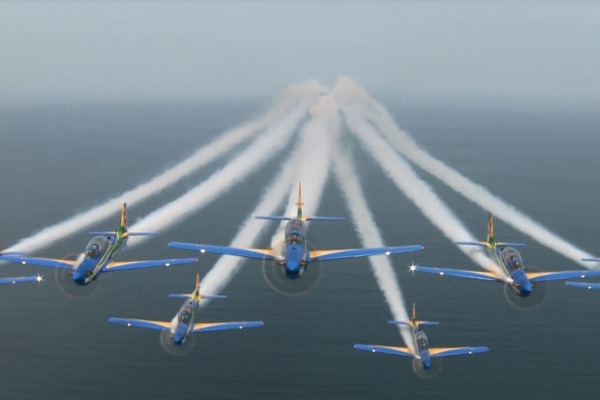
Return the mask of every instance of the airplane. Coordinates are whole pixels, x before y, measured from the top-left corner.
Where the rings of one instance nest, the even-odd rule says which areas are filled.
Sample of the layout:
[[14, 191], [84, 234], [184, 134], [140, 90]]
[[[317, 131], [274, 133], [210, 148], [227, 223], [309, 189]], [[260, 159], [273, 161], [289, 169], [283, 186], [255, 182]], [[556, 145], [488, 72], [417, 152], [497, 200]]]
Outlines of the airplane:
[[112, 261], [118, 252], [125, 246], [129, 237], [137, 235], [157, 235], [157, 232], [130, 232], [127, 228], [127, 208], [125, 202], [121, 210], [120, 227], [115, 231], [100, 231], [88, 232], [94, 236], [88, 243], [83, 254], [76, 260], [56, 259], [32, 257], [17, 255], [4, 254], [0, 259], [24, 265], [28, 264], [66, 270], [70, 272], [73, 281], [77, 284], [83, 286], [93, 281], [101, 272], [118, 271], [153, 267], [183, 265], [197, 262], [197, 258], [117, 262]]
[[419, 362], [421, 367], [429, 370], [432, 366], [432, 358], [460, 355], [468, 355], [486, 352], [489, 350], [486, 346], [469, 347], [430, 348], [426, 334], [419, 328], [423, 326], [434, 326], [440, 324], [436, 321], [420, 321], [416, 319], [416, 306], [413, 302], [412, 317], [411, 321], [395, 321], [397, 320], [388, 321], [389, 324], [408, 326], [411, 328], [412, 342], [412, 348], [404, 347], [375, 345], [359, 344], [354, 345], [355, 349], [376, 353], [377, 352], [407, 357], [411, 357], [415, 360]]
[[225, 330], [259, 327], [265, 324], [261, 321], [195, 323], [199, 304], [201, 299], [221, 299], [227, 297], [222, 295], [200, 295], [200, 280], [197, 273], [195, 288], [193, 292], [189, 294], [172, 294], [168, 297], [182, 298], [186, 299], [175, 316], [171, 321], [161, 321], [112, 317], [108, 319], [108, 322], [121, 325], [152, 329], [163, 331], [169, 331], [172, 336], [173, 343], [176, 345], [181, 345], [185, 343], [191, 333]]
[[168, 246], [182, 249], [198, 251], [202, 253], [213, 253], [265, 260], [273, 260], [283, 267], [287, 278], [297, 279], [304, 273], [309, 263], [315, 261], [325, 261], [386, 254], [412, 252], [423, 250], [423, 246], [419, 245], [356, 249], [317, 250], [309, 250], [306, 239], [306, 221], [334, 221], [344, 219], [339, 217], [304, 217], [302, 211], [301, 182], [298, 188], [297, 217], [277, 216], [257, 216], [258, 219], [281, 221], [288, 221], [285, 227], [285, 244], [282, 250], [250, 248], [240, 248], [179, 242], [170, 242]]
[[490, 258], [500, 268], [500, 273], [490, 272], [482, 272], [467, 270], [459, 270], [447, 268], [441, 268], [418, 265], [410, 265], [410, 272], [418, 271], [436, 274], [443, 276], [447, 275], [456, 277], [498, 282], [508, 284], [514, 294], [520, 297], [528, 297], [537, 283], [556, 280], [564, 280], [574, 278], [582, 278], [600, 275], [600, 270], [581, 270], [550, 272], [525, 272], [523, 265], [523, 259], [515, 247], [526, 246], [522, 243], [496, 242], [494, 235], [494, 220], [490, 212], [488, 222], [488, 230], [486, 242], [455, 242], [461, 245], [471, 245], [485, 247]]

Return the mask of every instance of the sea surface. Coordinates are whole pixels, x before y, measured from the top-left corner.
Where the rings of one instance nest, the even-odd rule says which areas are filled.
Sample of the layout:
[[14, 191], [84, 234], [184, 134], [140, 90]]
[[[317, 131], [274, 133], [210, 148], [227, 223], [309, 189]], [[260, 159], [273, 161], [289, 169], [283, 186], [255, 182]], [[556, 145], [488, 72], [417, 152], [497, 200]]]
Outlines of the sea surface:
[[[264, 328], [196, 334], [186, 355], [174, 356], [163, 351], [157, 331], [125, 328], [106, 323], [111, 316], [170, 320], [181, 304], [167, 294], [191, 292], [196, 272], [204, 275], [219, 258], [204, 254], [197, 265], [100, 275], [91, 295], [77, 300], [60, 292], [51, 269], [3, 264], [0, 276], [44, 274], [45, 283], [0, 287], [0, 399], [316, 399], [477, 398], [582, 399], [597, 396], [600, 349], [600, 292], [567, 287], [561, 282], [551, 283], [544, 303], [532, 310], [518, 310], [505, 301], [503, 285], [408, 273], [411, 261], [434, 266], [479, 269], [419, 211], [350, 135], [343, 144], [352, 147], [361, 182], [376, 221], [388, 245], [423, 244], [424, 252], [392, 256], [393, 263], [407, 306], [416, 301], [419, 319], [440, 320], [440, 326], [426, 328], [432, 347], [484, 345], [491, 349], [487, 354], [443, 359], [443, 371], [433, 379], [421, 379], [412, 372], [410, 359], [353, 350], [355, 342], [403, 346], [396, 328], [386, 323], [393, 316], [378, 287], [367, 259], [331, 262], [321, 266], [318, 284], [303, 296], [286, 296], [273, 291], [263, 278], [260, 263], [249, 259], [223, 292], [229, 299], [212, 303], [202, 310], [202, 321], [264, 320]], [[0, 233], [5, 247], [105, 201], [152, 178], [229, 129], [244, 124], [265, 110], [267, 99], [98, 105], [8, 107], [0, 109]], [[380, 98], [397, 122], [427, 151], [581, 249], [600, 256], [599, 224], [600, 114], [556, 107], [485, 106], [481, 104], [411, 102], [396, 98]], [[166, 247], [171, 240], [228, 245], [277, 173], [286, 156], [283, 152], [204, 208], [140, 246], [124, 250], [118, 260], [189, 257], [191, 253]], [[521, 250], [526, 267], [550, 270], [584, 268], [496, 219], [496, 238], [529, 243]], [[240, 145], [230, 154], [144, 201], [129, 204], [130, 224], [202, 182], [245, 147]], [[415, 167], [417, 171], [476, 236], [485, 239], [488, 212]], [[313, 224], [309, 231], [310, 241], [320, 248], [356, 247], [361, 245], [350, 220], [342, 222]], [[32, 255], [58, 258], [80, 253], [90, 237], [84, 231], [58, 240]], [[350, 216], [340, 189], [331, 174], [319, 210], [320, 215]], [[88, 230], [115, 230], [119, 209], [114, 215]], [[276, 226], [259, 240], [267, 243]]]

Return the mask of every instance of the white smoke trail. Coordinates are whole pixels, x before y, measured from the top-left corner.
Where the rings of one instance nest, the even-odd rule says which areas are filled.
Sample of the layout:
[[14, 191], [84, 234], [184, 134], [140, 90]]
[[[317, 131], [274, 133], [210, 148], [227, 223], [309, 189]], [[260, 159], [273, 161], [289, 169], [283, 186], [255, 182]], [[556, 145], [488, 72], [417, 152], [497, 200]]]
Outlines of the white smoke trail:
[[[425, 181], [418, 177], [408, 163], [390, 147], [372, 127], [367, 122], [359, 107], [351, 104], [344, 104], [343, 109], [346, 121], [349, 128], [360, 140], [367, 151], [382, 167], [396, 185], [446, 237], [453, 241], [476, 241], [468, 230]], [[465, 254], [482, 267], [503, 276], [497, 266], [487, 257], [479, 251], [463, 247], [459, 247]]]
[[[331, 162], [331, 155], [334, 145], [338, 143], [340, 130], [340, 121], [337, 102], [331, 95], [322, 95], [310, 110], [311, 118], [303, 128], [300, 134], [304, 141], [301, 150], [305, 163], [298, 169], [297, 182], [303, 182], [303, 202], [307, 204], [309, 212], [303, 207], [303, 216], [311, 216], [310, 210], [317, 210], [320, 203], [324, 188], [327, 180]], [[286, 222], [283, 221], [271, 239], [272, 246], [278, 246], [281, 242]], [[295, 206], [297, 199], [297, 193], [290, 189], [289, 206], [292, 212], [284, 215], [296, 216]]]
[[517, 230], [531, 237], [543, 245], [588, 268], [596, 267], [580, 260], [585, 257], [592, 257], [591, 254], [577, 247], [563, 239], [513, 206], [491, 193], [487, 188], [475, 183], [452, 168], [423, 150], [408, 134], [400, 129], [383, 106], [350, 81], [342, 81], [349, 91], [353, 91], [355, 99], [363, 101], [368, 112], [368, 117], [377, 128], [394, 147], [399, 152], [422, 169], [440, 180], [445, 184], [471, 201], [500, 218]]
[[[345, 198], [347, 206], [350, 211], [355, 230], [361, 240], [364, 247], [380, 247], [384, 246], [380, 232], [376, 225], [368, 205], [357, 174], [349, 157], [339, 150], [334, 153], [334, 172]], [[369, 260], [378, 285], [383, 294], [393, 316], [395, 320], [410, 321], [394, 269], [388, 257], [370, 257]], [[406, 345], [415, 353], [410, 329], [406, 326], [399, 326], [400, 333]]]
[[[291, 114], [277, 124], [271, 125], [263, 134], [232, 161], [223, 168], [212, 175], [204, 182], [177, 199], [156, 210], [148, 215], [131, 227], [132, 231], [141, 231], [154, 230], [174, 225], [189, 214], [202, 208], [222, 194], [229, 188], [241, 181], [249, 174], [255, 171], [286, 146], [295, 132], [297, 126], [305, 116], [309, 103], [313, 99], [307, 98], [307, 100]], [[138, 239], [129, 245], [137, 245], [149, 238], [141, 236], [134, 239]]]
[[49, 245], [62, 238], [79, 231], [117, 212], [123, 202], [135, 202], [140, 201], [174, 184], [182, 178], [225, 154], [225, 153], [257, 132], [262, 130], [284, 116], [289, 114], [292, 108], [302, 104], [308, 96], [315, 96], [321, 89], [317, 83], [311, 82], [305, 84], [292, 86], [287, 89], [280, 98], [276, 106], [251, 122], [227, 132], [183, 161], [147, 182], [83, 213], [78, 214], [64, 221], [46, 228], [27, 238], [23, 239], [7, 251], [34, 251]]
[[[272, 215], [275, 209], [299, 177], [310, 179], [314, 183], [310, 187], [312, 193], [308, 197], [316, 209], [319, 203], [323, 187], [324, 187], [329, 169], [329, 161], [322, 160], [330, 160], [330, 150], [337, 139], [339, 132], [339, 117], [337, 113], [337, 107], [331, 98], [321, 98], [311, 109], [312, 118], [301, 130], [299, 146], [295, 149], [276, 179], [271, 185], [254, 211], [250, 215], [229, 246], [238, 247], [252, 247], [258, 237], [269, 224], [263, 221], [255, 220], [254, 215]], [[215, 293], [224, 287], [238, 270], [243, 260], [238, 257], [222, 256], [202, 281], [202, 286], [206, 292]], [[283, 236], [281, 232], [279, 236], [273, 236], [272, 242], [276, 243]], [[317, 150], [316, 145], [321, 148]]]

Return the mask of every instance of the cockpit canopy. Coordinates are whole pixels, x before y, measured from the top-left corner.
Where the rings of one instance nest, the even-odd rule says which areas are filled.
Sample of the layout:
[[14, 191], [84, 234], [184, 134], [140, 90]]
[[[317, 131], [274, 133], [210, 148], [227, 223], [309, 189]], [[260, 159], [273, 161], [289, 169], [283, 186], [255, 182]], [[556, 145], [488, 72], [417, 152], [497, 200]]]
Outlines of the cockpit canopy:
[[110, 240], [104, 236], [96, 236], [89, 241], [86, 247], [85, 256], [94, 259], [98, 259], [103, 255], [110, 244]]
[[188, 302], [181, 309], [178, 315], [178, 322], [180, 323], [184, 323], [189, 324], [191, 320], [192, 316], [192, 308], [193, 308], [192, 304]]
[[523, 267], [521, 254], [515, 249], [510, 247], [504, 247], [501, 252], [502, 259], [509, 272], [515, 271], [515, 270], [524, 268]]
[[293, 243], [300, 244], [304, 242], [304, 238], [306, 227], [303, 221], [299, 219], [292, 219], [287, 223], [285, 230], [285, 239], [287, 243]]
[[418, 350], [420, 351], [422, 350], [426, 350], [428, 347], [428, 340], [426, 334], [422, 331], [418, 331], [416, 335], [416, 341], [418, 346]]

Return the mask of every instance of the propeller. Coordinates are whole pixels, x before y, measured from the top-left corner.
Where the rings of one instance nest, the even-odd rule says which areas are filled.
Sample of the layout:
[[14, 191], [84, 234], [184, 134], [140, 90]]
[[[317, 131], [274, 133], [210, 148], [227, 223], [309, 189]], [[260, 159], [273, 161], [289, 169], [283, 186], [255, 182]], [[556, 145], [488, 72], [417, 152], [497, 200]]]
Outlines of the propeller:
[[[262, 268], [263, 276], [268, 285], [275, 291], [281, 294], [291, 296], [299, 296], [307, 293], [314, 288], [320, 278], [321, 268], [321, 261], [311, 262], [306, 266], [302, 275], [297, 278], [289, 278], [285, 272], [284, 266], [279, 264], [275, 261], [271, 260], [262, 260]], [[283, 240], [273, 245], [273, 249], [282, 250]], [[314, 250], [312, 245], [308, 243], [308, 250]]]
[[[95, 290], [97, 284], [96, 280], [92, 280], [91, 282], [84, 286], [76, 284], [73, 280], [72, 276], [74, 270], [59, 268], [55, 268], [55, 278], [57, 285], [62, 292], [69, 297], [78, 299], [90, 296]], [[81, 261], [78, 259], [85, 257], [83, 253], [79, 254], [70, 254], [64, 257], [65, 260], [74, 260]]]
[[160, 335], [160, 340], [161, 346], [165, 352], [173, 356], [184, 356], [190, 353], [193, 345], [193, 335], [190, 335], [183, 344], [179, 345], [175, 344], [173, 340], [173, 334], [168, 330], [163, 330]]
[[421, 378], [426, 379], [431, 379], [438, 375], [442, 371], [443, 367], [442, 358], [431, 358], [431, 365], [429, 369], [424, 368], [420, 360], [415, 357], [412, 361], [412, 368], [416, 375]]
[[[523, 310], [532, 310], [540, 306], [546, 299], [548, 295], [550, 287], [548, 282], [538, 282], [532, 284], [533, 288], [530, 294], [526, 297], [521, 297], [515, 294], [513, 290], [508, 283], [504, 285], [504, 295], [507, 302], [516, 309]], [[534, 267], [534, 268], [529, 267], [528, 269], [534, 271], [539, 271], [539, 269]]]

